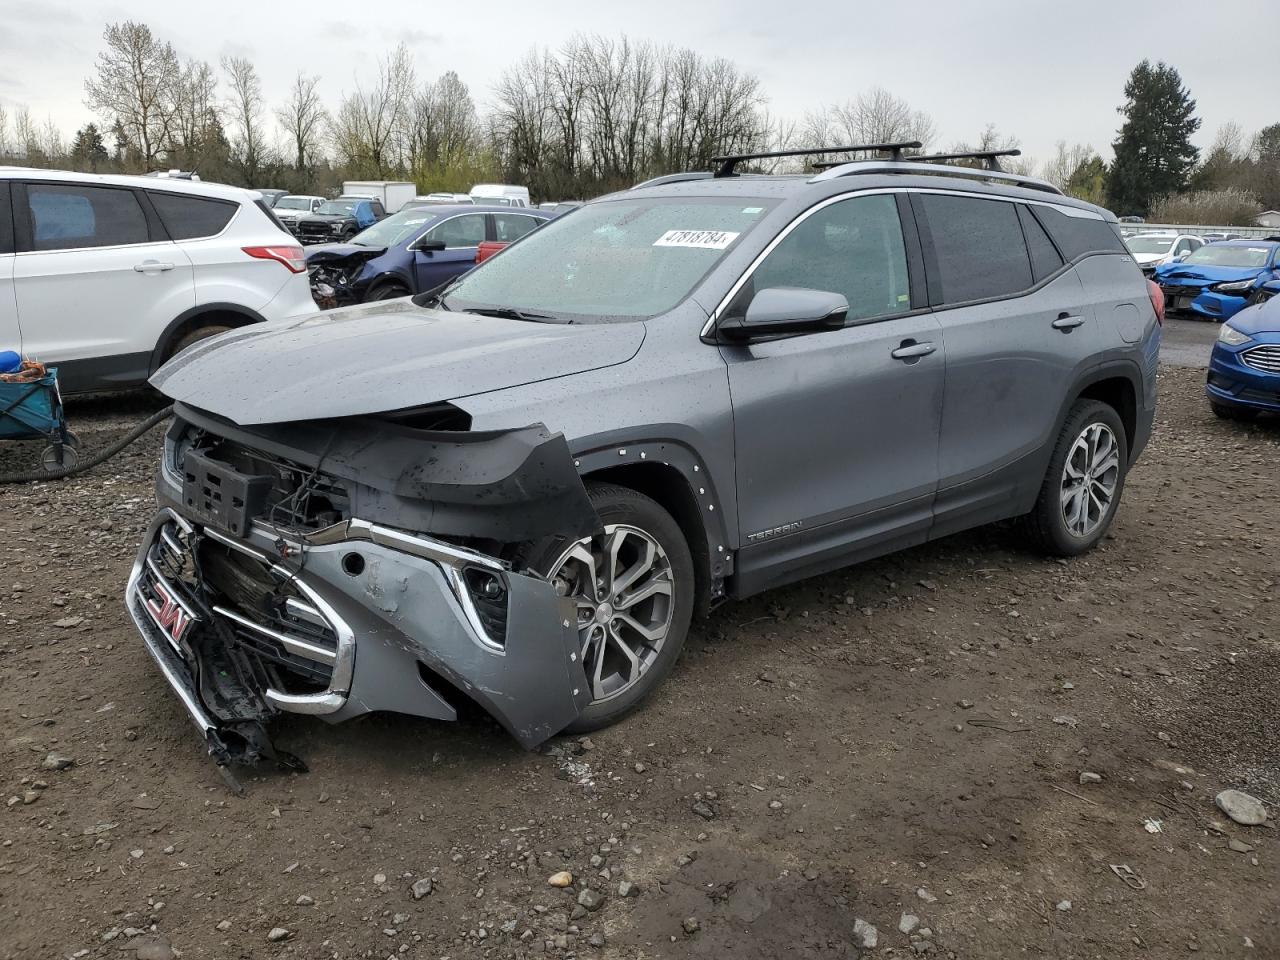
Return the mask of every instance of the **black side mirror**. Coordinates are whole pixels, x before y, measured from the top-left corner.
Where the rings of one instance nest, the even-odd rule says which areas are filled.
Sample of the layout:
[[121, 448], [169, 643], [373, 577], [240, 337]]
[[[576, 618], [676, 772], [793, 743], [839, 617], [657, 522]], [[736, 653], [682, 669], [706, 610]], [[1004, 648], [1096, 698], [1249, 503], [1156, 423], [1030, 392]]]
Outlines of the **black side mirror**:
[[743, 317], [722, 321], [716, 331], [727, 340], [742, 342], [785, 334], [818, 332], [838, 329], [844, 326], [849, 308], [847, 300], [843, 295], [833, 292], [795, 287], [778, 287], [763, 289], [754, 295]]
[[423, 252], [436, 252], [446, 250], [446, 245], [445, 241], [437, 239], [422, 239], [414, 244], [414, 249]]

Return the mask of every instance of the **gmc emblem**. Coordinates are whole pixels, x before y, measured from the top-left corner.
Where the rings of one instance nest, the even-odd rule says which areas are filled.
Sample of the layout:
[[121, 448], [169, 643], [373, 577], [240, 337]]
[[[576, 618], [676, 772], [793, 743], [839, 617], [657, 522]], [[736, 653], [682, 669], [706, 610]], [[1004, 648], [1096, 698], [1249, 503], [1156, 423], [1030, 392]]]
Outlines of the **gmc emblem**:
[[181, 648], [183, 639], [192, 622], [192, 618], [182, 607], [166, 586], [160, 580], [152, 584], [152, 590], [157, 596], [146, 598], [146, 606], [156, 624], [169, 636], [176, 647]]

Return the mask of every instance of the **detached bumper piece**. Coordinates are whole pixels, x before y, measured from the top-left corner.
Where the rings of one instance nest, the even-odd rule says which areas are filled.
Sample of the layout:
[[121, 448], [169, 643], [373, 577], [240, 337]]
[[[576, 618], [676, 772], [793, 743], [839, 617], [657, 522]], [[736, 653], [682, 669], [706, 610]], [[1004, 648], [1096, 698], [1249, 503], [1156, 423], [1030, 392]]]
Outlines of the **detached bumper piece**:
[[290, 532], [255, 521], [241, 537], [184, 518], [176, 503], [157, 514], [140, 551], [127, 587], [126, 604], [152, 658], [192, 719], [218, 766], [272, 760], [297, 768], [301, 764], [272, 745], [266, 726], [280, 712], [309, 714], [334, 723], [376, 710], [454, 720], [460, 695], [478, 703], [529, 749], [565, 728], [590, 701], [578, 655], [575, 610], [546, 580], [513, 573], [493, 558], [424, 537], [354, 519], [312, 532]]

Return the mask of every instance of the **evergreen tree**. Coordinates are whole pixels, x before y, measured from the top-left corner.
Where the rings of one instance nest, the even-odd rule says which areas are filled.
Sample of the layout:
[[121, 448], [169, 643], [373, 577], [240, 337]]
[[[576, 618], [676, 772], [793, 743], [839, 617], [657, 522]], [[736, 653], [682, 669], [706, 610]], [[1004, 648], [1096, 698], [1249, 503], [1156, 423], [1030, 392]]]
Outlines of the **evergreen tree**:
[[1081, 163], [1072, 171], [1063, 188], [1068, 195], [1097, 204], [1102, 204], [1105, 198], [1107, 173], [1105, 165], [1100, 157], [1096, 155]]
[[109, 158], [103, 137], [97, 125], [90, 123], [76, 132], [71, 151], [71, 159], [77, 168], [96, 172], [99, 166]]
[[1156, 199], [1178, 193], [1185, 189], [1200, 152], [1191, 142], [1191, 136], [1200, 128], [1201, 120], [1194, 116], [1196, 104], [1185, 87], [1177, 70], [1161, 62], [1154, 66], [1144, 59], [1132, 72], [1124, 90], [1126, 103], [1117, 110], [1126, 118], [1113, 145], [1115, 159], [1108, 174], [1107, 204], [1120, 215], [1147, 215]]

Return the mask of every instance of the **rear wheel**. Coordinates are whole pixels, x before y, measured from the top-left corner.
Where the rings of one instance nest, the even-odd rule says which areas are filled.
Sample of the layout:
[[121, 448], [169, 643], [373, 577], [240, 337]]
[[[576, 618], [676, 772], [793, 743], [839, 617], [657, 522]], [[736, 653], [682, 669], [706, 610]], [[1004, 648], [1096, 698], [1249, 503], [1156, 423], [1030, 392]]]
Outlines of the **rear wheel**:
[[633, 490], [610, 484], [592, 484], [587, 493], [604, 526], [601, 534], [575, 541], [555, 536], [527, 546], [523, 552], [528, 566], [550, 579], [559, 594], [575, 603], [580, 658], [593, 700], [568, 730], [577, 732], [594, 730], [614, 722], [633, 709], [661, 683], [670, 672], [686, 640], [694, 604], [695, 581], [690, 550], [676, 522], [657, 502]]
[[1078, 555], [1092, 549], [1107, 532], [1119, 505], [1128, 464], [1127, 442], [1123, 424], [1114, 408], [1097, 400], [1080, 400], [1073, 405], [1060, 432], [1035, 507], [1023, 520], [1031, 540], [1045, 552], [1062, 556]]
[[1256, 410], [1232, 406], [1210, 401], [1210, 406], [1215, 416], [1221, 419], [1233, 421], [1245, 421], [1252, 420], [1257, 414]]
[[192, 329], [176, 342], [166, 359], [172, 358], [194, 344], [211, 337], [228, 331], [233, 328], [227, 325], [213, 324]]
[[401, 285], [393, 283], [387, 283], [379, 286], [374, 289], [367, 298], [370, 301], [379, 301], [409, 296], [411, 292]]

